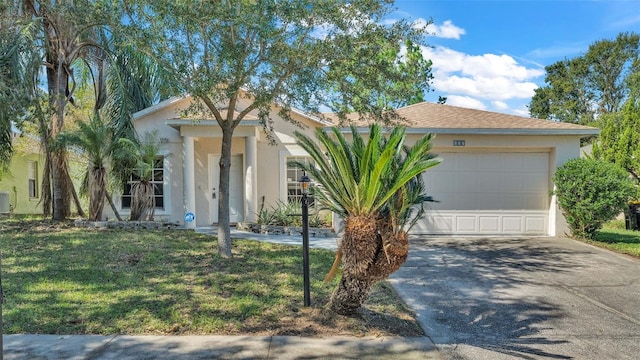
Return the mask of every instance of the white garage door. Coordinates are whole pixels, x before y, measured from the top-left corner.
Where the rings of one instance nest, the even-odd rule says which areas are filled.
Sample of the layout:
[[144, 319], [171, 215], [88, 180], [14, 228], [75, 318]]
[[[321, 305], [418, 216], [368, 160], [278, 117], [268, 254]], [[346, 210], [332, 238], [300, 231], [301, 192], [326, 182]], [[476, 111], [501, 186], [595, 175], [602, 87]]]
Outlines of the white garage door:
[[427, 170], [424, 176], [428, 194], [433, 196], [437, 203], [426, 203], [427, 212], [425, 216], [413, 229], [413, 233], [470, 235], [487, 234], [548, 234], [549, 182], [549, 153], [497, 153], [439, 153], [443, 161], [437, 167]]

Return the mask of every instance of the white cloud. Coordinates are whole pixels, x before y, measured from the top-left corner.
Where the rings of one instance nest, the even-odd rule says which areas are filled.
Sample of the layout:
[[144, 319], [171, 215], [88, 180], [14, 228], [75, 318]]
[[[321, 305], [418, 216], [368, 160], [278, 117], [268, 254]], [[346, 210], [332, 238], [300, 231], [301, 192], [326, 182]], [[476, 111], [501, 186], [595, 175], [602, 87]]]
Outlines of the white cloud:
[[513, 112], [516, 116], [517, 115], [525, 117], [530, 117], [529, 109], [525, 106], [523, 106], [521, 107], [513, 110]]
[[482, 110], [486, 110], [486, 107], [484, 103], [474, 98], [466, 96], [451, 95], [447, 95], [447, 99], [446, 104], [449, 105], [477, 109]]
[[496, 100], [491, 102], [494, 108], [501, 110], [506, 110], [510, 107], [509, 106], [506, 102]]
[[[432, 24], [427, 25], [427, 31], [432, 35], [436, 37], [448, 39], [453, 39], [460, 40], [460, 35], [466, 34], [466, 31], [462, 28], [455, 26], [451, 20], [447, 20], [440, 25]], [[424, 21], [424, 19], [418, 19]]]
[[533, 80], [544, 75], [544, 70], [540, 68], [531, 68], [518, 63], [512, 56], [494, 54], [472, 55], [463, 53], [449, 48], [441, 47], [428, 48], [422, 47], [424, 57], [433, 61], [433, 71], [434, 77], [433, 88], [438, 92], [447, 94], [449, 104], [456, 102], [470, 103], [469, 99], [476, 99], [482, 106], [477, 103], [471, 107], [484, 109], [486, 106], [479, 99], [488, 100], [495, 110], [509, 112], [509, 101], [517, 99], [529, 99], [534, 95], [534, 91], [538, 86]]
[[441, 38], [454, 39], [459, 40], [461, 35], [467, 34], [465, 30], [453, 24], [452, 20], [446, 20], [440, 25], [430, 23], [426, 20], [422, 18], [419, 18], [413, 22], [413, 26], [417, 28], [425, 28], [430, 35]]

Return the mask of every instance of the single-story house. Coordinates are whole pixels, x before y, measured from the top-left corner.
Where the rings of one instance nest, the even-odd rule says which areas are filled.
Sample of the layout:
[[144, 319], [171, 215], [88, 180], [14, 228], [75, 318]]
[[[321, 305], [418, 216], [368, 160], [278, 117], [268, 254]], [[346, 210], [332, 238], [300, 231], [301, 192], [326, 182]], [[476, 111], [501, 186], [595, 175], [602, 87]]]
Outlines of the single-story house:
[[[504, 234], [557, 235], [566, 232], [566, 224], [552, 193], [553, 187], [552, 176], [557, 168], [570, 159], [580, 156], [580, 138], [597, 134], [597, 128], [424, 102], [402, 108], [397, 111], [409, 121], [408, 142], [426, 133], [436, 133], [433, 151], [443, 159], [441, 164], [424, 174], [428, 191], [438, 202], [425, 204], [429, 210], [413, 231], [417, 233], [465, 235], [499, 235]], [[158, 185], [156, 217], [184, 223], [184, 215], [189, 212], [196, 214], [195, 221], [184, 225], [191, 226], [206, 226], [217, 222], [218, 165], [222, 132], [214, 119], [183, 119], [179, 115], [193, 99], [187, 96], [167, 100], [134, 114], [134, 125], [139, 133], [155, 129], [159, 131], [163, 157], [159, 158], [156, 179]], [[298, 180], [301, 172], [286, 165], [293, 158], [303, 158], [307, 155], [296, 143], [293, 133], [297, 129], [311, 135], [316, 128], [329, 128], [332, 122], [293, 110], [292, 117], [303, 125], [303, 130], [277, 116], [278, 108], [274, 104], [273, 111], [274, 146], [266, 137], [255, 113], [250, 115], [236, 128], [233, 142], [230, 197], [231, 222], [255, 220], [259, 208], [300, 196]], [[125, 194], [117, 199], [125, 215], [129, 203]]]

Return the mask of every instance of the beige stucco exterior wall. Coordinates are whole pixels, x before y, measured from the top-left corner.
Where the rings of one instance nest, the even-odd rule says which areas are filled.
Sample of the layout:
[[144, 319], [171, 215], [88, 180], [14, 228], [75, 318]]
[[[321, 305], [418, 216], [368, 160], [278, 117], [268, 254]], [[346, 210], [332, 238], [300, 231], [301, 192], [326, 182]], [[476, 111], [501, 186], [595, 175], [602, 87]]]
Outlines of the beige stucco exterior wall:
[[[220, 155], [222, 133], [218, 126], [195, 121], [187, 124], [170, 126], [166, 123], [180, 118], [181, 110], [187, 107], [189, 99], [173, 100], [168, 106], [158, 110], [145, 112], [134, 120], [134, 125], [138, 133], [157, 130], [161, 143], [161, 152], [165, 157], [165, 211], [156, 210], [155, 218], [175, 222], [184, 223], [184, 186], [183, 169], [185, 156], [182, 141], [185, 136], [194, 137], [195, 182], [196, 204], [196, 226], [210, 226], [212, 189], [211, 182], [211, 167], [217, 167], [217, 164], [210, 164], [210, 155]], [[286, 199], [286, 193], [280, 194], [285, 183], [283, 166], [287, 156], [302, 155], [295, 142], [294, 131], [301, 131], [312, 136], [314, 128], [322, 125], [293, 112], [292, 117], [302, 125], [301, 127], [288, 122], [277, 115], [278, 108], [274, 107], [272, 115], [274, 133], [271, 142], [262, 129], [255, 121], [250, 125], [239, 125], [234, 132], [234, 139], [232, 145], [232, 155], [242, 155], [243, 165], [247, 164], [245, 143], [248, 136], [255, 136], [257, 143], [257, 202], [258, 210], [264, 199], [264, 207], [270, 207], [282, 198]], [[118, 193], [113, 197], [119, 208], [121, 206]], [[105, 207], [105, 216], [110, 218], [114, 215]], [[128, 210], [120, 210], [124, 218], [128, 217]], [[246, 100], [242, 100], [239, 107], [246, 106]], [[246, 176], [246, 166], [243, 167], [243, 176]]]
[[[194, 156], [195, 166], [195, 181], [196, 226], [205, 226], [211, 223], [210, 203], [212, 195], [211, 176], [212, 168], [218, 165], [210, 163], [210, 155], [220, 155], [221, 143], [221, 132], [218, 126], [211, 122], [189, 122], [171, 126], [166, 124], [179, 118], [181, 109], [187, 108], [189, 98], [173, 101], [161, 108], [144, 112], [134, 120], [135, 127], [140, 134], [146, 131], [157, 130], [162, 141], [162, 153], [166, 156], [165, 163], [165, 211], [156, 211], [156, 218], [182, 223], [185, 210], [183, 167], [185, 156]], [[232, 154], [242, 156], [244, 176], [246, 173], [247, 156], [246, 149], [247, 136], [256, 138], [257, 144], [257, 211], [263, 203], [265, 207], [270, 207], [280, 200], [286, 200], [286, 159], [290, 156], [303, 156], [304, 152], [295, 142], [294, 131], [301, 131], [313, 137], [314, 129], [323, 125], [295, 113], [292, 117], [302, 123], [302, 128], [285, 121], [276, 114], [278, 109], [274, 107], [273, 116], [273, 144], [255, 121], [255, 117], [249, 117], [250, 123], [240, 125], [234, 133]], [[551, 179], [556, 169], [570, 159], [580, 156], [579, 136], [543, 135], [473, 134], [457, 134], [444, 133], [435, 135], [433, 152], [549, 152], [549, 189], [554, 189]], [[567, 230], [566, 223], [558, 207], [554, 197], [549, 195], [549, 235], [563, 235]], [[183, 139], [188, 136], [194, 138], [194, 154], [184, 154]], [[413, 143], [420, 135], [418, 129], [409, 129], [408, 143]], [[465, 146], [453, 146], [453, 140], [465, 140]], [[246, 100], [242, 100], [239, 107], [246, 106]]]

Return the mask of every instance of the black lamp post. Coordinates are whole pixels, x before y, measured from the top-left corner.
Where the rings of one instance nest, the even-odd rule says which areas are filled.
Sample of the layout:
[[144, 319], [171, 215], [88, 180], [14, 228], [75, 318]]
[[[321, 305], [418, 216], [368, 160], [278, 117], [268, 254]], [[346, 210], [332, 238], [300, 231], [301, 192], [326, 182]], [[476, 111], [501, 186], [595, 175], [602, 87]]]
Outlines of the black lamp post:
[[304, 306], [310, 306], [310, 290], [309, 267], [309, 240], [308, 217], [308, 205], [309, 207], [308, 198], [310, 178], [306, 176], [306, 172], [303, 172], [303, 176], [299, 180], [302, 191], [302, 223], [303, 231], [302, 229], [303, 243], [303, 271], [304, 293]]

